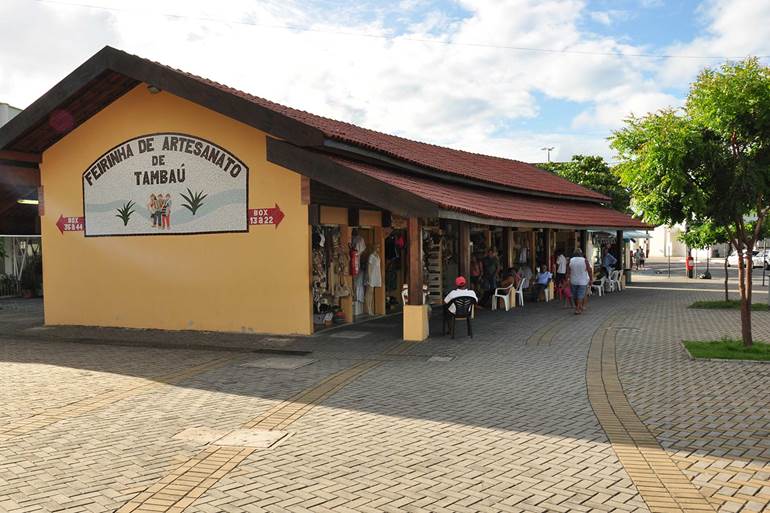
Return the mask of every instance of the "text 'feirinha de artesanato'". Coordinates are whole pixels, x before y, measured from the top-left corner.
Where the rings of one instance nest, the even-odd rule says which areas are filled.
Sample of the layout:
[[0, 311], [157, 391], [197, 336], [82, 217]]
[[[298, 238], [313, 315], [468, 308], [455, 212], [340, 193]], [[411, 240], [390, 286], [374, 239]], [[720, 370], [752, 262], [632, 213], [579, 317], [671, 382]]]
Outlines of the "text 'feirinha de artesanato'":
[[169, 156], [176, 154], [191, 155], [209, 163], [234, 178], [238, 177], [246, 166], [238, 159], [225, 150], [215, 144], [192, 136], [180, 134], [156, 134], [136, 138], [122, 143], [104, 154], [91, 165], [83, 175], [85, 184], [92, 186], [118, 164], [127, 164], [135, 160], [137, 169], [132, 170], [137, 185], [149, 185], [185, 182], [185, 169], [183, 164], [178, 167], [171, 167]]

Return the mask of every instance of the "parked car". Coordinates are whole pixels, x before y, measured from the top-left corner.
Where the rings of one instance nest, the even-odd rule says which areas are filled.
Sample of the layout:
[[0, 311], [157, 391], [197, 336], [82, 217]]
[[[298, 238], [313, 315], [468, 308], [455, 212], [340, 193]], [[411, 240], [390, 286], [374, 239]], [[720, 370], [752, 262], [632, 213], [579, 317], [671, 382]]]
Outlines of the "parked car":
[[[752, 257], [753, 267], [761, 267], [765, 266], [766, 269], [768, 269], [768, 260], [770, 260], [768, 257], [768, 250], [761, 251], [754, 250], [752, 253]], [[738, 252], [734, 252], [728, 256], [727, 263], [728, 267], [734, 266], [738, 267]], [[745, 256], [746, 252], [744, 249], [743, 253]]]

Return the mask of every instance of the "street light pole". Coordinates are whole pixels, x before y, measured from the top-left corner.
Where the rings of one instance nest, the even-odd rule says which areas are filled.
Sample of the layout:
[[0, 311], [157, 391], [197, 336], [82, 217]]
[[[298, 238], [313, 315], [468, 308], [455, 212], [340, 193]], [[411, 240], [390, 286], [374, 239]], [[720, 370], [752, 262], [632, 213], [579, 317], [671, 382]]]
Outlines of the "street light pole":
[[547, 153], [547, 163], [550, 163], [550, 155], [551, 151], [556, 147], [545, 147], [541, 148], [542, 151], [546, 151]]

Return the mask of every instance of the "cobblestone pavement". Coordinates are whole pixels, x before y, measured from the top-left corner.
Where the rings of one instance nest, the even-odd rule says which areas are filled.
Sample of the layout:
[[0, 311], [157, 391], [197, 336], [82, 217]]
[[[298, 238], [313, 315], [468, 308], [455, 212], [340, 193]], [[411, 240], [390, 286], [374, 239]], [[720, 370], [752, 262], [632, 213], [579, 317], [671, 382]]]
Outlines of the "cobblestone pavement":
[[[717, 338], [738, 333], [737, 312], [686, 310], [693, 299], [720, 298], [720, 283], [666, 278], [648, 270], [623, 292], [592, 299], [586, 315], [574, 316], [557, 304], [530, 304], [510, 312], [481, 312], [474, 324], [474, 339], [435, 336], [425, 343], [403, 346], [398, 339], [398, 318], [380, 319], [310, 338], [270, 337], [76, 328], [35, 328], [40, 322], [39, 303], [0, 301], [0, 511], [18, 512], [226, 512], [523, 511], [770, 511], [770, 365], [691, 361], [679, 343], [684, 338]], [[225, 432], [254, 428], [271, 429], [284, 438], [268, 449], [210, 442]], [[269, 358], [311, 358], [314, 362], [293, 369], [263, 368]], [[754, 313], [755, 337], [770, 341], [770, 313]], [[217, 436], [184, 436], [192, 427]], [[757, 290], [757, 300], [768, 298], [763, 290]]]

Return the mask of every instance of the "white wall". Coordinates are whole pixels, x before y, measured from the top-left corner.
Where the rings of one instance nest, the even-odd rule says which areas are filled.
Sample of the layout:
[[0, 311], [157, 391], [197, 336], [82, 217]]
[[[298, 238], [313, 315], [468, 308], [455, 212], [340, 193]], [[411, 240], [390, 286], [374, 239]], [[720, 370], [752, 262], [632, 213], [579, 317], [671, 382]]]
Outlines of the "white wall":
[[21, 110], [11, 106], [5, 103], [0, 103], [0, 126], [1, 126], [8, 122], [12, 118], [16, 116]]
[[686, 246], [678, 240], [678, 235], [684, 231], [684, 227], [680, 225], [673, 226], [658, 226], [650, 233], [651, 237], [649, 240], [650, 248], [649, 257], [663, 257], [668, 256], [667, 245], [671, 244], [671, 257], [682, 257], [686, 256]]

